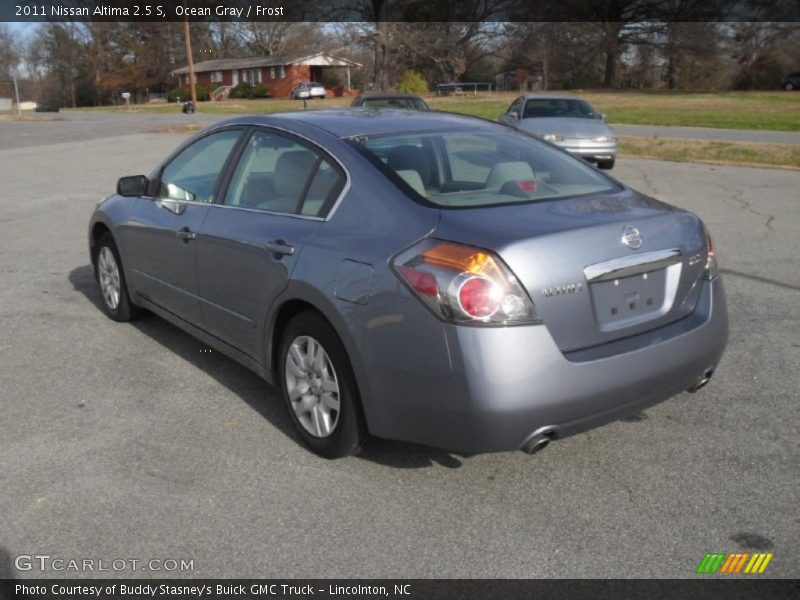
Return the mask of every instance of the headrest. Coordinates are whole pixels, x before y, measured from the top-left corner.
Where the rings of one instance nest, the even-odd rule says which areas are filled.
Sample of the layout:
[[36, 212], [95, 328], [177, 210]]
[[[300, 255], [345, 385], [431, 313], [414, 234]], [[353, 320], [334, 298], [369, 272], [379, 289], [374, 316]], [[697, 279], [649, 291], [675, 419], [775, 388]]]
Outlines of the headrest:
[[302, 150], [298, 151], [288, 151], [281, 154], [276, 163], [274, 178], [274, 188], [278, 197], [286, 197], [299, 200], [316, 159], [315, 155], [309, 151]]
[[423, 184], [430, 183], [430, 177], [431, 173], [430, 164], [423, 149], [419, 147], [411, 145], [403, 145], [396, 147], [389, 151], [387, 159], [387, 163], [390, 168], [397, 172], [404, 170], [412, 170], [417, 172]]

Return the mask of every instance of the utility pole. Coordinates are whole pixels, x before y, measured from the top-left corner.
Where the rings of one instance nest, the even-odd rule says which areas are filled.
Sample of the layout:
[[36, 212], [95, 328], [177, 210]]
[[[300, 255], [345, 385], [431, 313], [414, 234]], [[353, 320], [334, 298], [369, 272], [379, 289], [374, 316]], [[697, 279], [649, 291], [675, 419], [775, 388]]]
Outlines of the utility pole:
[[[188, 64], [188, 72], [191, 94], [191, 99], [196, 108], [197, 103], [194, 68], [191, 45], [188, 15], [185, 18], [183, 27], [184, 31], [185, 45]], [[184, 1], [184, 8], [186, 8], [186, 2]]]
[[16, 100], [17, 106], [17, 110], [18, 116], [21, 116], [21, 108], [19, 96], [17, 80], [16, 75], [16, 70], [12, 71], [12, 75], [14, 86]]

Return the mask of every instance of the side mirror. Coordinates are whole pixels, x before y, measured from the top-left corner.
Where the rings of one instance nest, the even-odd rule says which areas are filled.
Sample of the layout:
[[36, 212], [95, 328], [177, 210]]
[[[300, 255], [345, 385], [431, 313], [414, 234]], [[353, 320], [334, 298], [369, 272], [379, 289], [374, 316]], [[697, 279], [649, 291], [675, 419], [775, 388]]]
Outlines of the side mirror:
[[149, 182], [146, 176], [142, 175], [138, 175], [134, 176], [128, 176], [120, 178], [117, 185], [117, 193], [122, 196], [129, 197], [134, 197], [146, 195]]

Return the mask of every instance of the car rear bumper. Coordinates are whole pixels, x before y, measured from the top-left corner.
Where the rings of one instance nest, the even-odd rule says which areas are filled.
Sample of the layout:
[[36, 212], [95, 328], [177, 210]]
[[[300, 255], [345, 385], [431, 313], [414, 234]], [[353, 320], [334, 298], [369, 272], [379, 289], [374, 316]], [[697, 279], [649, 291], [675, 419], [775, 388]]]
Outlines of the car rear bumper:
[[552, 427], [556, 437], [569, 435], [636, 412], [690, 388], [705, 373], [717, 367], [728, 337], [727, 309], [720, 277], [711, 282], [704, 281], [697, 307], [691, 315], [679, 321], [644, 334], [581, 351], [561, 353], [545, 326], [494, 328], [445, 326], [452, 368], [450, 373], [420, 375], [370, 364], [366, 370], [371, 403], [369, 426], [373, 434], [468, 453], [520, 450], [532, 433], [544, 427]]

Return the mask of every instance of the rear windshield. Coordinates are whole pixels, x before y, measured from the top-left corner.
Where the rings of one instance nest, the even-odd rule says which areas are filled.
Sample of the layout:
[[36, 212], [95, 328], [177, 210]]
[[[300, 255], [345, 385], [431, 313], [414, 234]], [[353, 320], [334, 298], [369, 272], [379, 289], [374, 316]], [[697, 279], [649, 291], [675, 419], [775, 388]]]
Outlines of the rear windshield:
[[549, 99], [541, 98], [543, 99], [529, 99], [526, 103], [523, 118], [529, 118], [552, 117], [573, 118], [600, 119], [600, 115], [596, 113], [588, 103], [582, 100], [553, 98]]
[[362, 106], [372, 108], [390, 108], [414, 110], [427, 110], [428, 108], [424, 102], [418, 99], [412, 98], [364, 98]]
[[509, 129], [505, 131], [455, 131], [410, 133], [354, 137], [351, 142], [361, 147], [372, 160], [406, 191], [411, 190], [429, 202], [444, 208], [460, 208], [531, 202], [598, 193], [618, 191], [619, 186], [587, 163], [528, 136]]

